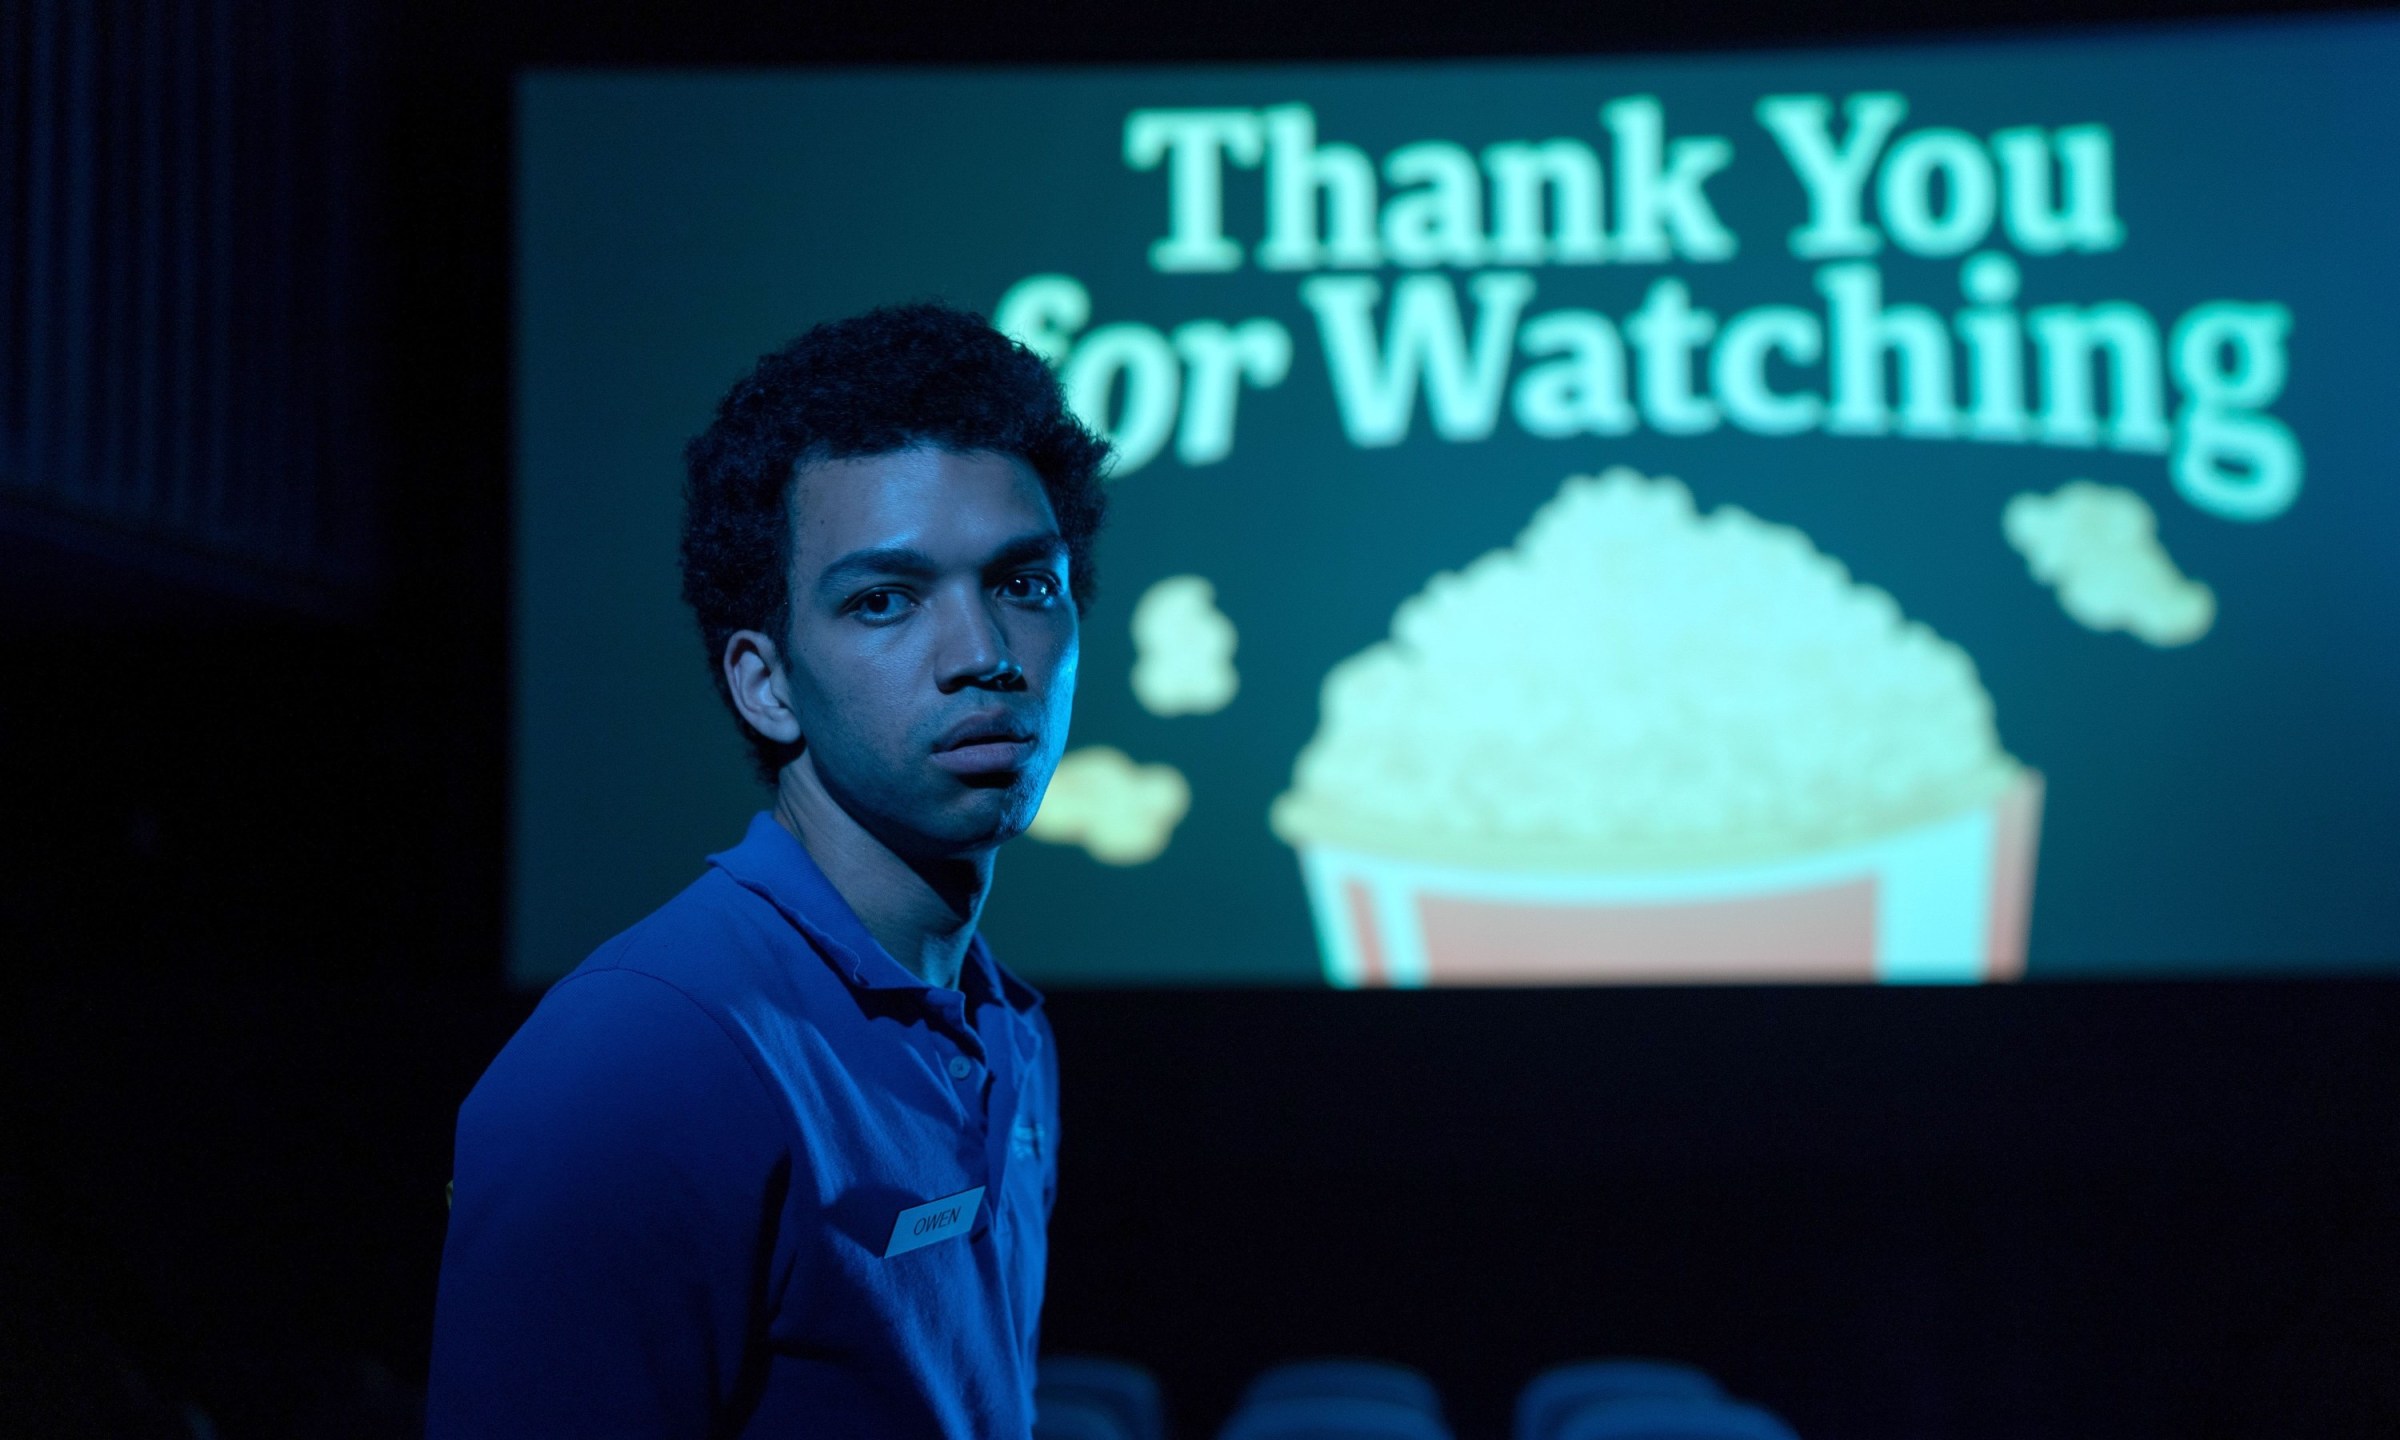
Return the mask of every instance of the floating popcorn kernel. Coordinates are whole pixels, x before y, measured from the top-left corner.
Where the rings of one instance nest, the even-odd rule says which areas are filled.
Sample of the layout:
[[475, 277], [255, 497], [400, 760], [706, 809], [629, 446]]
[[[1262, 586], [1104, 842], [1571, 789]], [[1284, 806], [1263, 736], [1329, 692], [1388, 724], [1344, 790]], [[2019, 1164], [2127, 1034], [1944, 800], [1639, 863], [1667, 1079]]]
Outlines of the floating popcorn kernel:
[[1160, 580], [1147, 589], [1132, 610], [1131, 624], [1137, 657], [1130, 680], [1137, 699], [1148, 711], [1161, 716], [1213, 713], [1224, 708], [1236, 694], [1239, 681], [1232, 659], [1238, 639], [1234, 624], [1215, 607], [1213, 585], [1200, 575], [1177, 575]]
[[2125, 631], [2155, 647], [2183, 646], [2199, 639], [2212, 627], [2217, 607], [2212, 589], [2183, 575], [2157, 537], [2155, 513], [2141, 496], [2130, 490], [2076, 479], [2047, 496], [2027, 491], [2012, 498], [2003, 511], [2003, 532], [2011, 546], [2024, 556], [2033, 579], [2053, 589], [2061, 608], [2078, 623], [2096, 632]]
[[1082, 847], [1096, 860], [1121, 867], [1146, 863], [1161, 854], [1190, 804], [1190, 786], [1181, 772], [1169, 764], [1139, 764], [1116, 748], [1102, 745], [1079, 748], [1062, 757], [1027, 834], [1041, 841]]

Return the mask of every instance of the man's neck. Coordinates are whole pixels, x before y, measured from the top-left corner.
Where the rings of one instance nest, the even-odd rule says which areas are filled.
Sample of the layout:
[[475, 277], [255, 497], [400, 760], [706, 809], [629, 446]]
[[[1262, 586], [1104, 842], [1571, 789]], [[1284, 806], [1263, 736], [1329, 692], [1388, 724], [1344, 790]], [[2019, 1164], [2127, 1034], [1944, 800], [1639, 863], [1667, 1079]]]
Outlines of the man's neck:
[[933, 987], [958, 988], [960, 972], [990, 883], [993, 859], [991, 852], [931, 862], [912, 862], [890, 848], [831, 798], [805, 753], [782, 771], [773, 814], [778, 822], [796, 837], [869, 932], [901, 965]]

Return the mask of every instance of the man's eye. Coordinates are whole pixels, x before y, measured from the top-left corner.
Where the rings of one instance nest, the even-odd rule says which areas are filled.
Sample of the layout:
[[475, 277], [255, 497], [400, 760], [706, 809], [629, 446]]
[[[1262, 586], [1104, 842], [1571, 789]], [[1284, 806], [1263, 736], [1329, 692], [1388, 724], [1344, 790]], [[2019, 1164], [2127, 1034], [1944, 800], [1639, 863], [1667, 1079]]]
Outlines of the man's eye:
[[1030, 572], [1011, 577], [1004, 585], [1005, 592], [1012, 598], [1022, 600], [1045, 601], [1055, 598], [1059, 592], [1059, 585], [1055, 578], [1047, 574], [1036, 572]]
[[853, 599], [849, 606], [850, 612], [872, 619], [893, 618], [905, 612], [909, 598], [902, 592], [884, 587], [865, 592]]

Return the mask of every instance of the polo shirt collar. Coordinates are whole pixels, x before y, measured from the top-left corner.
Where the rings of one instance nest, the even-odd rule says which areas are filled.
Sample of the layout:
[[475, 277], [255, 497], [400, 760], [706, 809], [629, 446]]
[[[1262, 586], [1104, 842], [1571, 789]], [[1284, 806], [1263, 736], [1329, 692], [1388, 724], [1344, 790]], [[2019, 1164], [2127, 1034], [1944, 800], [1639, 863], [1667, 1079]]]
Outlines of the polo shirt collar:
[[[931, 990], [929, 985], [899, 963], [870, 933], [800, 842], [767, 810], [753, 815], [743, 840], [731, 849], [708, 856], [708, 861], [775, 906], [817, 947], [833, 970], [852, 988], [864, 990]], [[960, 987], [969, 995], [997, 996], [1010, 1010], [1023, 1013], [1044, 1003], [1041, 992], [998, 965], [980, 933], [972, 937], [962, 970]]]

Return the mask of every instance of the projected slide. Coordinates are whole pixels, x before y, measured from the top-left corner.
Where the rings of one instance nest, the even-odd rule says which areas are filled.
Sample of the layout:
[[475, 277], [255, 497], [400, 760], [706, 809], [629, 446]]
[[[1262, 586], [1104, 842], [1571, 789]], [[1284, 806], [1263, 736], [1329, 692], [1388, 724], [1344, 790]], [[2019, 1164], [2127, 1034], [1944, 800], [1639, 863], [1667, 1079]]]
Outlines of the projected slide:
[[985, 930], [1036, 983], [1559, 984], [1792, 980], [1925, 983], [2400, 970], [2400, 444], [2391, 425], [2400, 199], [2385, 181], [2400, 122], [2400, 23], [2348, 20], [1904, 48], [1596, 61], [1006, 73], [536, 74], [521, 89], [513, 973], [550, 977], [673, 892], [762, 805], [675, 591], [680, 446], [749, 363], [817, 320], [920, 295], [975, 307], [1045, 357], [1117, 457], [1069, 749], [1029, 837], [1006, 850]]

